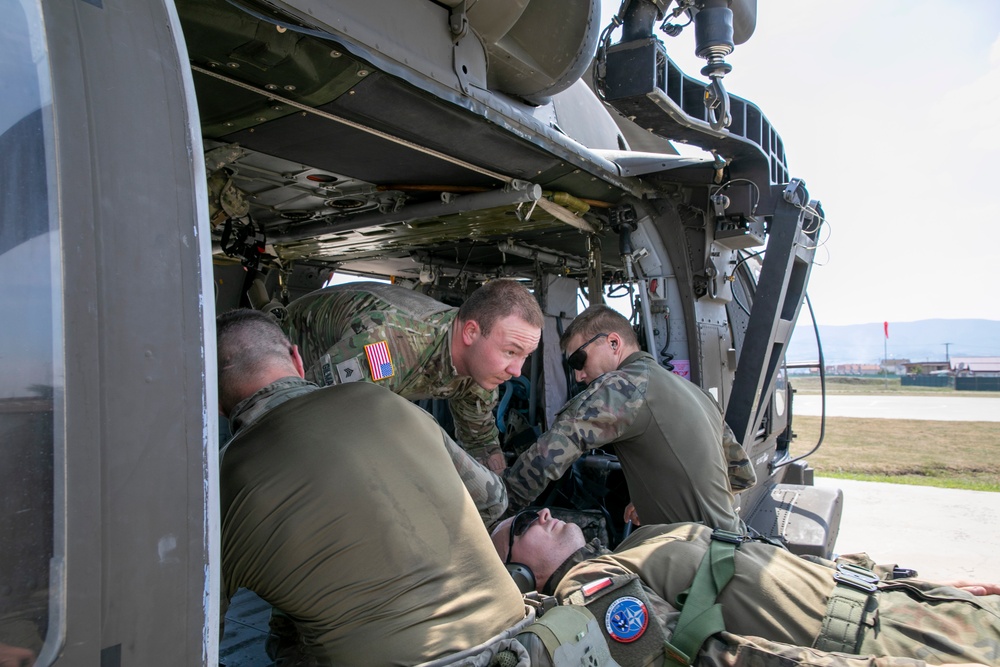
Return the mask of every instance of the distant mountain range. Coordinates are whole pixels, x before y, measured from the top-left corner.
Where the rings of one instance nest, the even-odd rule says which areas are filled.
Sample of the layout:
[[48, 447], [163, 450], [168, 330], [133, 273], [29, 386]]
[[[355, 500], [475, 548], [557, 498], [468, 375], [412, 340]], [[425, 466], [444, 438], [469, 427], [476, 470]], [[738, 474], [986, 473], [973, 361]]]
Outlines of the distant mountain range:
[[[889, 359], [908, 359], [913, 362], [922, 361], [944, 361], [947, 355], [953, 358], [964, 356], [975, 357], [1000, 356], [1000, 321], [976, 319], [930, 319], [911, 322], [889, 322], [888, 328], [889, 338], [885, 340], [883, 322], [853, 325], [820, 325], [819, 330], [826, 364], [863, 363], [878, 363], [886, 354]], [[804, 326], [800, 315], [800, 324], [794, 331], [786, 357], [789, 362], [818, 360], [818, 356], [812, 325]], [[803, 311], [804, 319], [808, 322], [808, 313]]]

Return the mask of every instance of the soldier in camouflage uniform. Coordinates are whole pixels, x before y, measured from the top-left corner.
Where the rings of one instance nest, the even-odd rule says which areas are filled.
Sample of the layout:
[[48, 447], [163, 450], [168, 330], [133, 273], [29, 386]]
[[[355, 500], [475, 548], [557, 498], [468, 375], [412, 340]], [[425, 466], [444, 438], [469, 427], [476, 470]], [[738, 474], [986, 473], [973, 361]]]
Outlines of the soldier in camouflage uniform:
[[622, 315], [606, 306], [591, 306], [576, 318], [565, 331], [560, 342], [564, 351], [575, 350], [567, 359], [580, 381], [590, 385], [569, 401], [557, 415], [553, 425], [504, 472], [511, 511], [528, 506], [551, 480], [559, 479], [584, 452], [611, 444], [622, 465], [632, 503], [643, 523], [703, 522], [710, 526], [735, 531], [743, 530], [735, 507], [732, 486], [739, 490], [753, 485], [755, 477], [745, 453], [724, 423], [719, 407], [703, 390], [657, 364], [650, 354], [640, 351], [633, 329]]
[[222, 529], [222, 615], [238, 587], [249, 588], [286, 615], [276, 617], [284, 631], [271, 652], [287, 666], [414, 664], [471, 649], [503, 633], [526, 616], [522, 598], [496, 558], [482, 522], [462, 482], [449, 468], [456, 459], [466, 460], [466, 488], [482, 488], [484, 498], [497, 495], [485, 486], [503, 487], [497, 476], [471, 459], [422, 409], [382, 388], [364, 382], [322, 389], [302, 379], [302, 360], [273, 319], [258, 311], [243, 309], [218, 317], [220, 411], [231, 419], [235, 436], [222, 451], [220, 482]]
[[452, 308], [418, 292], [386, 284], [362, 282], [329, 287], [302, 297], [289, 304], [284, 324], [291, 340], [299, 346], [306, 368], [306, 378], [323, 386], [361, 380], [377, 382], [407, 399], [448, 398], [458, 440], [473, 457], [497, 472], [505, 467], [493, 411], [497, 401], [497, 387], [512, 377], [517, 377], [527, 356], [537, 347], [543, 322], [541, 311], [533, 296], [521, 284], [511, 280], [494, 280], [475, 291], [460, 309]]
[[[717, 595], [726, 630], [709, 636], [691, 662], [702, 667], [785, 667], [797, 663], [832, 667], [891, 666], [961, 663], [1000, 664], [1000, 585], [941, 585], [913, 579], [879, 580], [871, 575], [869, 590], [862, 592], [832, 562], [806, 560], [765, 542], [743, 541], [733, 553], [734, 575]], [[533, 569], [538, 587], [564, 603], [586, 605], [605, 628], [613, 655], [620, 664], [659, 664], [680, 616], [678, 596], [687, 593], [712, 540], [713, 530], [699, 524], [647, 525], [636, 530], [611, 553], [595, 541], [587, 544], [578, 526], [555, 519], [544, 508], [527, 528], [519, 529], [509, 553], [511, 560]], [[633, 625], [632, 636], [616, 638], [617, 627], [605, 623], [606, 611], [630, 596], [646, 604], [648, 626]], [[833, 605], [861, 596], [854, 625], [832, 622]], [[500, 523], [492, 537], [500, 558], [507, 558], [512, 518]]]

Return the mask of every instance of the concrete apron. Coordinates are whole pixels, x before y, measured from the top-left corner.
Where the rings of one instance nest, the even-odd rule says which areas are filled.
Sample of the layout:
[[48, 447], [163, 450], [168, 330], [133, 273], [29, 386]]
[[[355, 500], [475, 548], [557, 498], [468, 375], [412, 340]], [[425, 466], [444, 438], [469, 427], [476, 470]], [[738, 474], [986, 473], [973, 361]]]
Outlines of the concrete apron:
[[921, 579], [941, 582], [963, 579], [975, 582], [1000, 582], [1000, 493], [949, 489], [817, 477], [816, 486], [839, 487], [844, 491], [844, 511], [839, 535], [835, 547], [837, 553], [867, 552], [877, 563], [892, 563], [917, 570]]

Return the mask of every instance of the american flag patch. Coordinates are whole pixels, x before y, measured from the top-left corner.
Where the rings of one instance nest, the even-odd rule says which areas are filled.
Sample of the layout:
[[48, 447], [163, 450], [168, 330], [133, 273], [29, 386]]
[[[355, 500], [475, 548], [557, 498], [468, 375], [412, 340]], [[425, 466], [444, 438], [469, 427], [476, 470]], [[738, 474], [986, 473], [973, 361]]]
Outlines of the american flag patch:
[[386, 341], [379, 341], [379, 342], [367, 345], [364, 347], [371, 373], [373, 382], [384, 379], [394, 375], [394, 370], [391, 358]]

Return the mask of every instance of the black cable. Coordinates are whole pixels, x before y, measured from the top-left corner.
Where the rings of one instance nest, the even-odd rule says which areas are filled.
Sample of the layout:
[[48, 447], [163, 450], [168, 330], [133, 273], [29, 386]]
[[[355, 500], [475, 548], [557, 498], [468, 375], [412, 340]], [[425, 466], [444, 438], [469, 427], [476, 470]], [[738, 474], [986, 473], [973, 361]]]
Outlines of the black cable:
[[749, 259], [762, 255], [766, 251], [763, 250], [752, 253], [749, 253], [745, 256], [741, 256], [741, 258], [734, 267], [733, 271], [734, 275], [737, 269]]
[[750, 258], [761, 255], [763, 251], [749, 254], [744, 257], [740, 255], [741, 259], [736, 264], [733, 269], [732, 273], [734, 280], [732, 291], [733, 299], [739, 308], [749, 317], [750, 313], [749, 309], [740, 301], [735, 288], [735, 280], [737, 272], [742, 265]]
[[617, 13], [613, 16], [609, 25], [604, 28], [599, 36], [598, 45], [591, 71], [593, 89], [595, 93], [601, 100], [605, 100], [605, 83], [607, 51], [611, 44], [611, 37], [615, 29], [622, 25], [624, 16], [631, 0], [624, 0], [621, 4]]
[[623, 295], [628, 292], [628, 287], [625, 283], [621, 283], [616, 287], [610, 287], [606, 293], [607, 298], [612, 298]]
[[688, 22], [683, 24], [676, 24], [668, 22], [677, 16], [672, 15], [665, 19], [664, 19], [659, 28], [664, 33], [671, 37], [676, 37], [681, 34], [682, 30], [693, 22], [693, 18], [689, 18]]
[[772, 470], [785, 466], [803, 459], [811, 455], [817, 451], [823, 442], [825, 434], [826, 403], [825, 368], [824, 357], [817, 323], [808, 293], [805, 293], [805, 300], [809, 310], [813, 325], [815, 338], [817, 345], [819, 370], [821, 383], [821, 419], [819, 436], [816, 445], [807, 453], [789, 460], [780, 463], [773, 466]]
[[665, 344], [659, 352], [659, 363], [668, 370], [672, 372], [675, 368], [674, 365], [670, 363], [676, 356], [668, 351], [671, 342], [670, 335], [670, 324], [669, 313], [664, 315], [665, 327]]
[[[732, 290], [733, 300], [739, 307], [749, 318], [750, 312], [747, 308], [739, 299], [736, 292], [735, 287], [735, 281], [734, 283], [734, 287]], [[735, 270], [734, 275], [735, 277]]]

